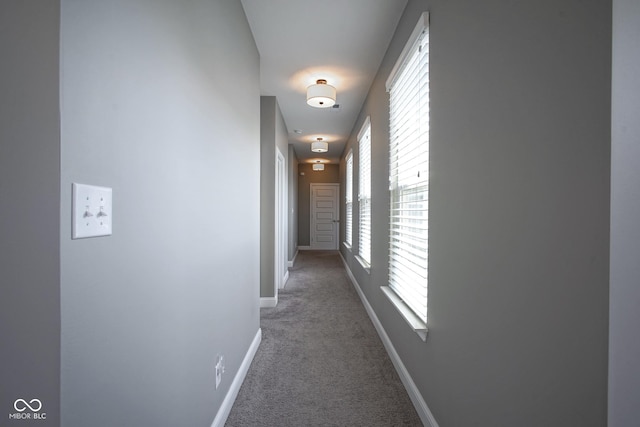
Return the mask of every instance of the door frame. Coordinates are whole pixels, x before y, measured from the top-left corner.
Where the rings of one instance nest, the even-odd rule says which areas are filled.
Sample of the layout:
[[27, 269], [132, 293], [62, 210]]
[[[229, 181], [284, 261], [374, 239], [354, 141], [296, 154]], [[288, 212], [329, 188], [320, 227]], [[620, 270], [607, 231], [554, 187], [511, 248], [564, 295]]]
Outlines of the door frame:
[[313, 250], [317, 248], [312, 238], [314, 226], [314, 193], [313, 191], [314, 187], [330, 186], [336, 188], [336, 220], [333, 221], [336, 223], [335, 232], [335, 248], [325, 250], [339, 250], [340, 224], [340, 183], [310, 183], [310, 195], [309, 228], [310, 249]]
[[275, 193], [274, 250], [274, 294], [277, 299], [278, 289], [283, 289], [288, 279], [288, 251], [287, 244], [288, 240], [287, 236], [288, 232], [287, 222], [288, 218], [287, 213], [288, 209], [287, 196], [288, 195], [287, 170], [284, 156], [276, 146], [275, 173]]

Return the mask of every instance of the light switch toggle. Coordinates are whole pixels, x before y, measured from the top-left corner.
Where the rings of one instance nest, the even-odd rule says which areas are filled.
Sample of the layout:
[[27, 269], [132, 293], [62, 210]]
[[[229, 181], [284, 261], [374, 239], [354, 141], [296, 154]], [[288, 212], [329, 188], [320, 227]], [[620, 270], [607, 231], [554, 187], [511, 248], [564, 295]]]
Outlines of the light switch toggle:
[[112, 234], [112, 188], [94, 186], [85, 184], [73, 183], [72, 188], [73, 194], [72, 198], [73, 202], [72, 211], [73, 217], [72, 238], [77, 239], [101, 236], [107, 236]]

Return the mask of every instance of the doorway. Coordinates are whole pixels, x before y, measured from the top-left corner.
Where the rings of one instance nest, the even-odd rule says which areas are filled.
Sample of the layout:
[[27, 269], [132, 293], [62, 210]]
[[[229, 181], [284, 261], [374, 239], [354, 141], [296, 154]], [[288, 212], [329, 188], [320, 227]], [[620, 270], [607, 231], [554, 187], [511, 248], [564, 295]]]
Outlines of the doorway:
[[275, 193], [275, 216], [274, 251], [275, 255], [274, 260], [274, 294], [277, 299], [278, 289], [284, 289], [289, 274], [288, 270], [287, 225], [287, 176], [285, 161], [284, 157], [278, 148], [276, 148]]
[[338, 250], [339, 230], [339, 183], [324, 184], [312, 183], [310, 185], [311, 200], [310, 213], [310, 249], [323, 250]]

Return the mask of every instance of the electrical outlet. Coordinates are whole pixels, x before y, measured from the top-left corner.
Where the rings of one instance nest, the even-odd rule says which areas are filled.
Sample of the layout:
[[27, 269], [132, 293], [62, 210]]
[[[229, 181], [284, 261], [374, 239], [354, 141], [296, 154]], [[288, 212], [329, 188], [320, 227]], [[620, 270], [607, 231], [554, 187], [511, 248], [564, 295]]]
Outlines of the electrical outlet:
[[215, 386], [216, 390], [218, 388], [220, 384], [222, 379], [222, 375], [224, 371], [223, 357], [220, 355], [218, 355], [216, 360], [215, 371]]

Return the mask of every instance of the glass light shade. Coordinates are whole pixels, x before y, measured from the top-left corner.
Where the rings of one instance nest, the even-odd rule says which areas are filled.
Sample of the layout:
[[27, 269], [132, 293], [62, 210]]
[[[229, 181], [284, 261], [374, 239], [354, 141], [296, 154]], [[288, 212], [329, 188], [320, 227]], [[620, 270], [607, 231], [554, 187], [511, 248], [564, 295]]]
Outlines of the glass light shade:
[[335, 104], [336, 98], [336, 88], [327, 84], [326, 80], [317, 80], [316, 84], [312, 85], [307, 88], [307, 104], [313, 107], [320, 108], [326, 108], [331, 107]]
[[313, 164], [312, 167], [314, 171], [323, 171], [325, 167], [324, 166], [326, 165], [322, 164]]
[[328, 143], [324, 141], [316, 141], [311, 144], [311, 151], [314, 152], [319, 153], [323, 153], [328, 151]]

